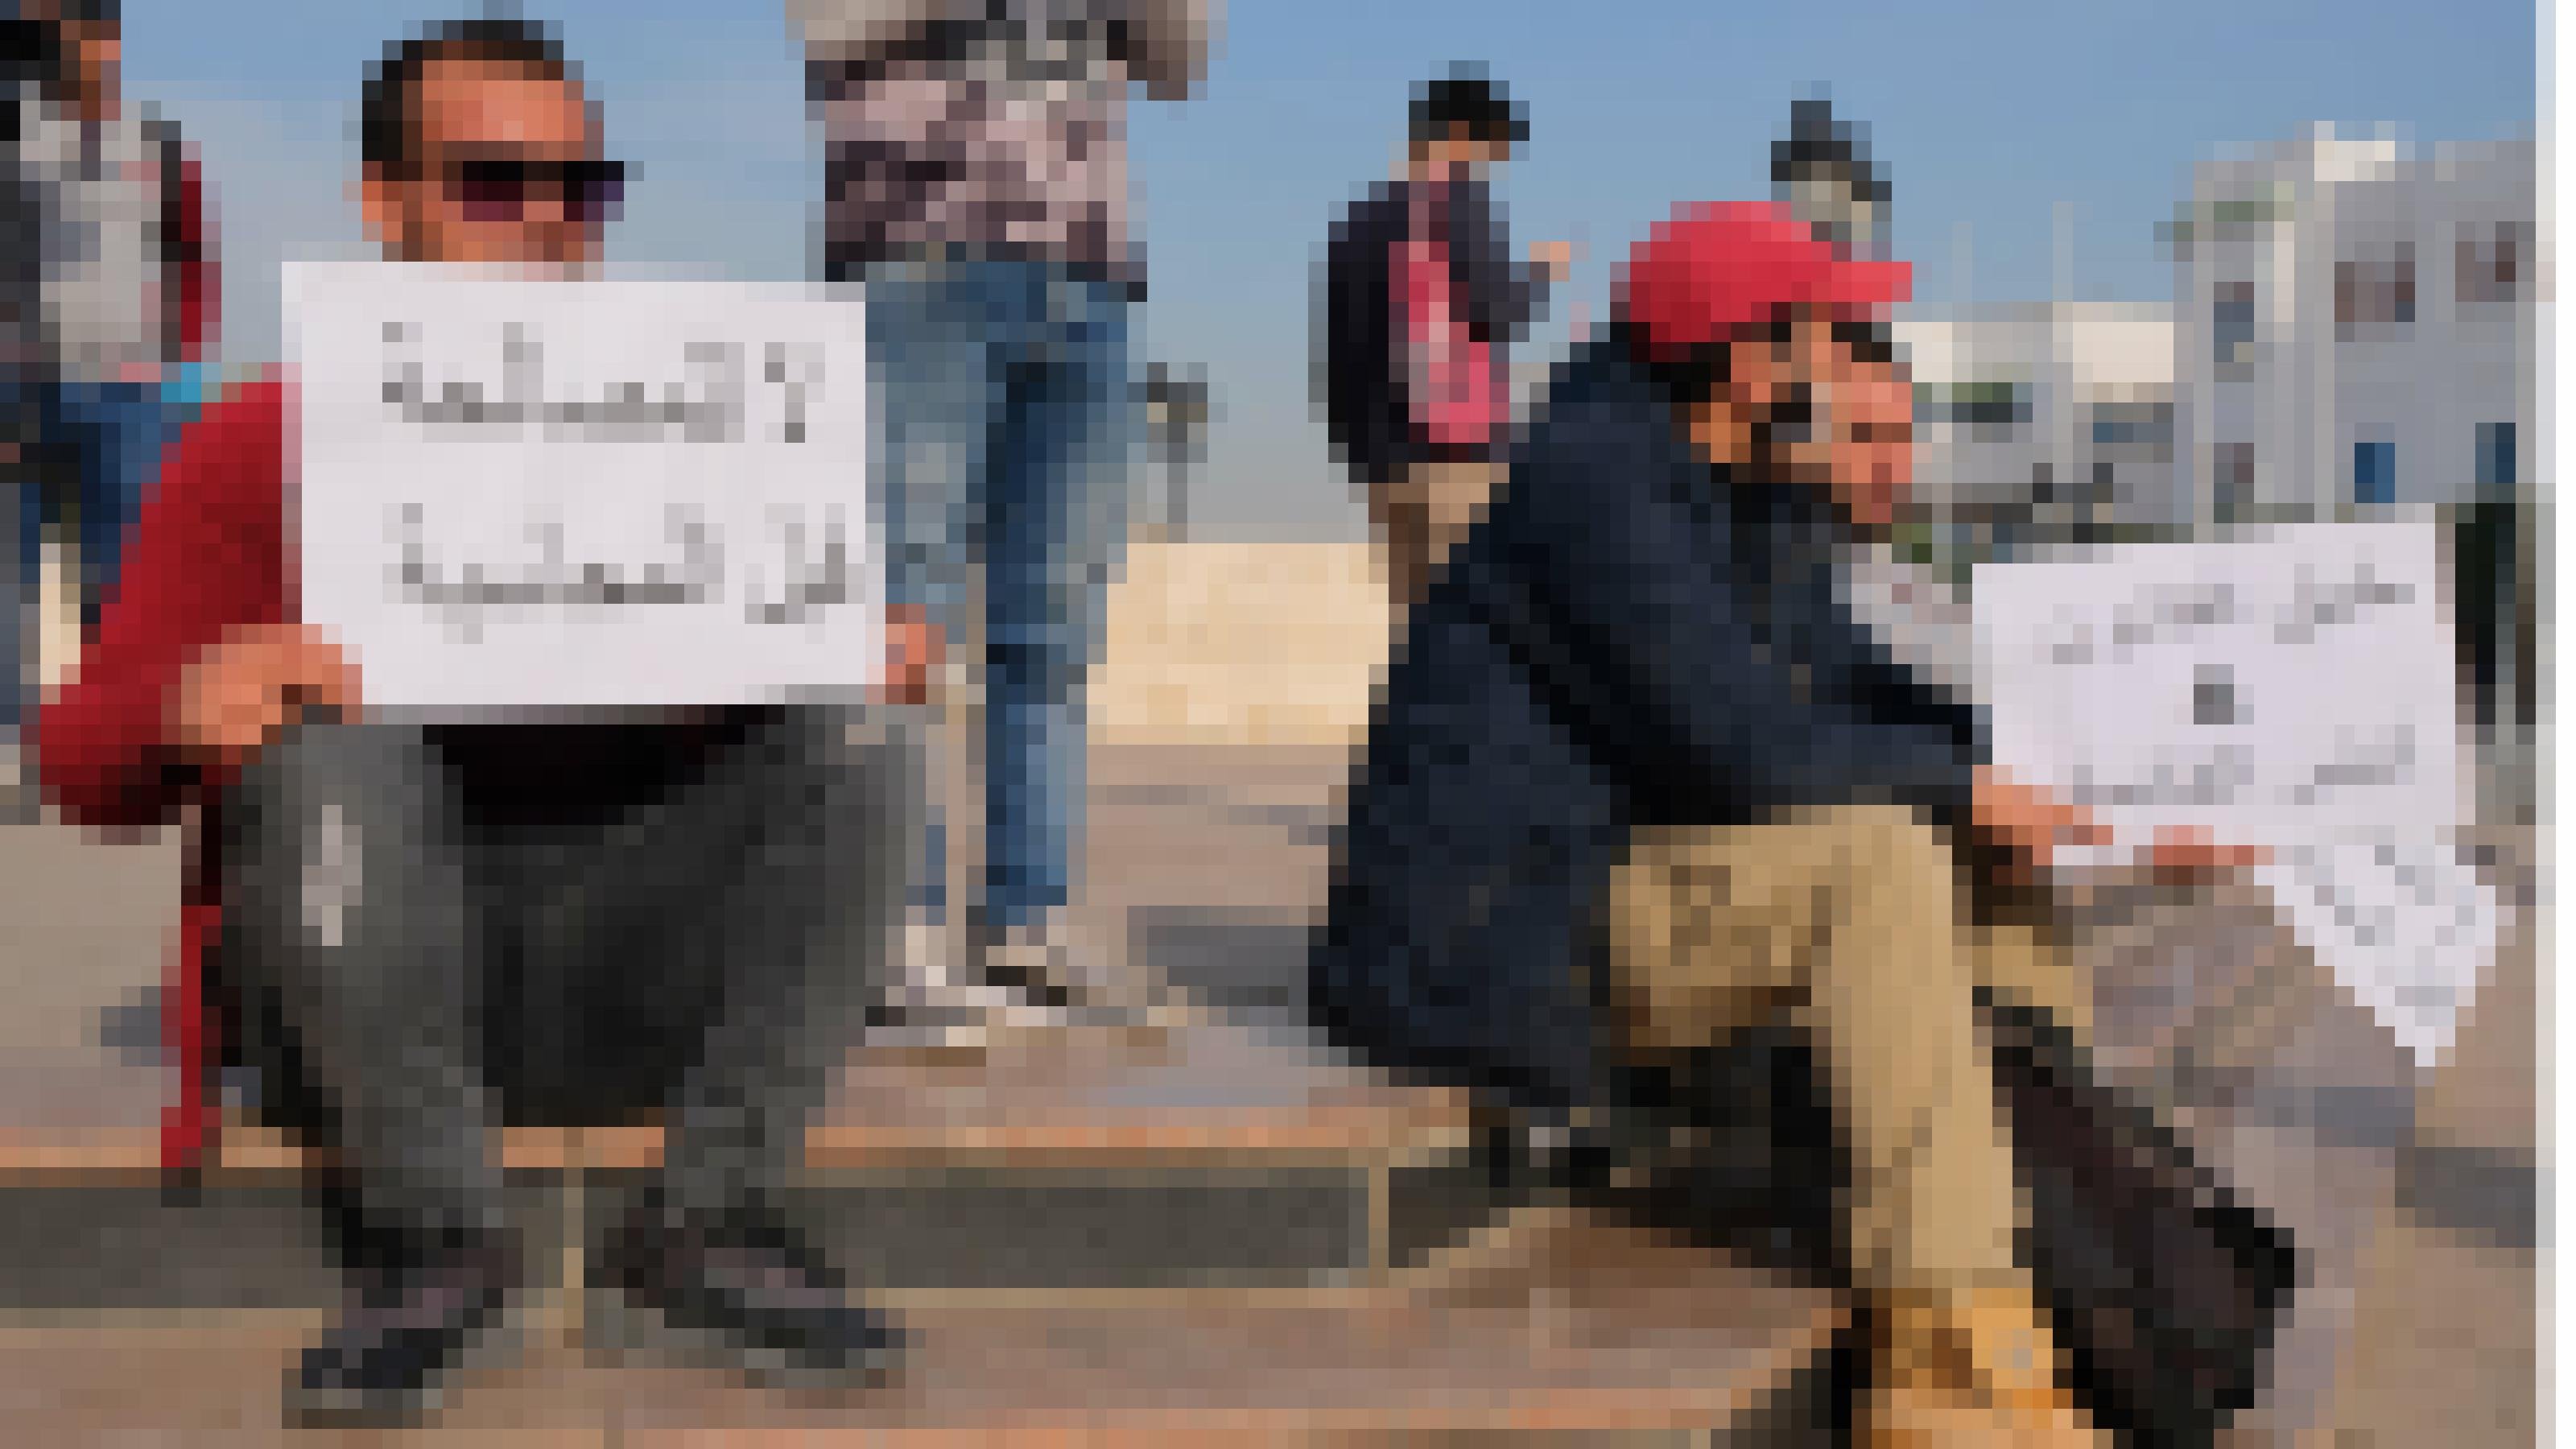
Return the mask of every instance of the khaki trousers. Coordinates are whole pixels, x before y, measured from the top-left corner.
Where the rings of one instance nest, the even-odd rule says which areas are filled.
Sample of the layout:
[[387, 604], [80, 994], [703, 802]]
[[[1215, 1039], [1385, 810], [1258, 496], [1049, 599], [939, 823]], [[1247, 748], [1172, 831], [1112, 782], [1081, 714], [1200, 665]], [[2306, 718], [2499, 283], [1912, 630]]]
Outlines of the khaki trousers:
[[1481, 513], [1500, 478], [1500, 464], [1489, 461], [1423, 463], [1394, 478], [1381, 481], [1368, 492], [1372, 519], [1387, 560], [1387, 575], [1391, 598], [1400, 609], [1417, 604], [1447, 553]]
[[1784, 1014], [1806, 1026], [1815, 1041], [1852, 1151], [1851, 1244], [1862, 1289], [1950, 1296], [2029, 1283], [2013, 1257], [2014, 1232], [2028, 1217], [2016, 1186], [1989, 1050], [1981, 1039], [1972, 993], [1978, 985], [2054, 1013], [2082, 1040], [2090, 1040], [2090, 996], [2068, 956], [2034, 929], [1973, 925], [1950, 843], [1902, 808], [1855, 807], [1820, 810], [1764, 826], [1642, 832], [1610, 887], [1608, 985], [1627, 1048], [1645, 1061], [1715, 1043], [1734, 1030]]

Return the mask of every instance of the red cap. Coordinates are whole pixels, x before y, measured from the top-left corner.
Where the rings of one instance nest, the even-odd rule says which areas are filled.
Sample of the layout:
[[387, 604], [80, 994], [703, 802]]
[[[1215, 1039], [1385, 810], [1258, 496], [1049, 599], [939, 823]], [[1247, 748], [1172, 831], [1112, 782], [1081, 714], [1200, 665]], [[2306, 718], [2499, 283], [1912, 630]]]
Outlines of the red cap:
[[1807, 305], [1862, 315], [1910, 296], [1910, 264], [1850, 259], [1779, 205], [1764, 203], [1702, 203], [1683, 207], [1632, 250], [1618, 286], [1617, 306], [1657, 361], [1670, 361], [1703, 344], [1728, 341], [1741, 327], [1764, 321], [1781, 305]]

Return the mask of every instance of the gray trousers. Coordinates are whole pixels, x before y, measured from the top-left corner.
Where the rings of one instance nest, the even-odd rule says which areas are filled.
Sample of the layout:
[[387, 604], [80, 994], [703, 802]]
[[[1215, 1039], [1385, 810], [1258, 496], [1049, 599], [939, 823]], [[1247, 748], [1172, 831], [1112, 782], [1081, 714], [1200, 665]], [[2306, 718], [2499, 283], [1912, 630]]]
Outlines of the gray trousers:
[[474, 818], [432, 730], [383, 724], [298, 726], [245, 768], [224, 803], [225, 928], [216, 970], [237, 1004], [243, 1054], [297, 1125], [341, 1152], [358, 1224], [410, 1247], [501, 1227], [500, 1178], [489, 1129], [505, 1121], [593, 1125], [658, 1112], [668, 1125], [664, 1197], [677, 1216], [709, 1223], [786, 1185], [802, 1162], [802, 1133], [892, 971], [921, 798], [915, 721], [816, 707], [764, 709], [749, 730], [655, 798], [622, 802], [596, 818], [501, 830]]

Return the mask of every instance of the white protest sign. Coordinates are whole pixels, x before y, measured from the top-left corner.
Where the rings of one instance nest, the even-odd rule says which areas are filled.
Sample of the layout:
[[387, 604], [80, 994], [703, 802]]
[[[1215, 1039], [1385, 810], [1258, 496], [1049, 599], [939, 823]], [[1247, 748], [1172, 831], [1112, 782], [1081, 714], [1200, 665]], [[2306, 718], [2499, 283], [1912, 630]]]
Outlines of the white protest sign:
[[2328, 524], [2278, 530], [2258, 541], [2129, 545], [2066, 560], [1983, 566], [1974, 583], [1978, 695], [1989, 707], [1995, 760], [2097, 813], [2119, 836], [2143, 839], [2158, 825], [2204, 825], [2231, 839], [2258, 841], [2397, 828], [2425, 833], [2456, 828], [2463, 808], [2451, 636], [2441, 614], [2436, 539], [2427, 525]]
[[301, 617], [330, 631], [358, 660], [369, 705], [389, 711], [478, 718], [499, 711], [763, 703], [794, 697], [851, 697], [882, 673], [882, 607], [868, 479], [868, 409], [861, 305], [796, 285], [624, 280], [544, 280], [477, 269], [362, 263], [291, 265], [285, 290], [301, 400]]
[[1988, 706], [1992, 756], [2001, 767], [2093, 811], [2128, 851], [2165, 826], [2205, 827], [2224, 842], [2267, 846], [2275, 858], [2263, 872], [2301, 941], [2412, 1050], [2429, 1059], [2443, 1051], [2495, 944], [2499, 912], [2455, 846], [2465, 807], [2452, 638], [2441, 604], [2438, 540], [2429, 522], [2299, 525], [2247, 541], [2123, 546], [2060, 561], [1983, 566], [1974, 582], [1978, 696]]

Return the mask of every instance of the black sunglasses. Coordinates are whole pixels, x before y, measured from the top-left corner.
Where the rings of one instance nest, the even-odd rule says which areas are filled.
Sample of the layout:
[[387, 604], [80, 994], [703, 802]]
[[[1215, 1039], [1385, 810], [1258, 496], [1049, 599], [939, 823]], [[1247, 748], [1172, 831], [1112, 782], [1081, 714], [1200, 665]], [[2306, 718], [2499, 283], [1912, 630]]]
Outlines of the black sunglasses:
[[622, 200], [626, 172], [622, 162], [600, 159], [549, 160], [525, 157], [470, 157], [451, 163], [443, 179], [449, 195], [462, 207], [468, 219], [479, 222], [516, 222], [525, 219], [532, 202], [545, 194], [557, 198], [566, 220], [586, 225], [609, 220]]

